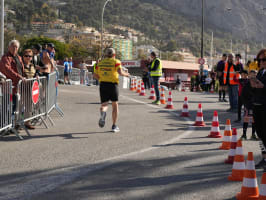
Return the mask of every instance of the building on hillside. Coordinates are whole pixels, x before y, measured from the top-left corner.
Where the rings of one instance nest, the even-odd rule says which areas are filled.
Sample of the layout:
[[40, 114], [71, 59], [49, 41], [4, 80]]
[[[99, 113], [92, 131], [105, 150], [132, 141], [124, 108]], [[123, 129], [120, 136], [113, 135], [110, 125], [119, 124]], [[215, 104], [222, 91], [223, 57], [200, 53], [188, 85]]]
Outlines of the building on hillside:
[[88, 41], [88, 45], [91, 46], [95, 45], [100, 44], [100, 37], [101, 37], [100, 33], [96, 31], [97, 32], [90, 32], [77, 30], [72, 32], [71, 31], [68, 35], [67, 33], [67, 39], [69, 42], [73, 40], [86, 40], [87, 43]]
[[120, 52], [121, 56], [121, 60], [132, 60], [133, 56], [133, 44], [132, 40], [120, 39], [114, 39], [112, 43], [112, 47], [118, 52]]
[[144, 56], [147, 57], [149, 56], [151, 52], [155, 52], [159, 57], [159, 50], [153, 46], [151, 45], [142, 45], [135, 47], [135, 54], [136, 58], [140, 58], [141, 56], [140, 54], [146, 55]]
[[37, 32], [44, 32], [48, 31], [49, 27], [49, 23], [43, 22], [33, 22], [32, 21], [31, 26], [32, 31]]
[[181, 49], [181, 50], [182, 51], [174, 52], [174, 54], [178, 54], [182, 56], [184, 58], [183, 62], [192, 63], [197, 63], [197, 59], [191, 52], [184, 49]]

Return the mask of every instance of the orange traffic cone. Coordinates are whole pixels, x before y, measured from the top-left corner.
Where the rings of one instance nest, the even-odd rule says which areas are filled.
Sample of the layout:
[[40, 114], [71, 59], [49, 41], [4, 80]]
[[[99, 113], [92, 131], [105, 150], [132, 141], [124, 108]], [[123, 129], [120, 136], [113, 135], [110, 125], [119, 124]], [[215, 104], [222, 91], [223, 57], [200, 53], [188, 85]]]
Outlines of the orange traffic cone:
[[163, 87], [162, 89], [160, 97], [160, 100], [161, 104], [166, 104], [165, 96]]
[[141, 80], [138, 80], [136, 93], [141, 93]]
[[230, 148], [232, 133], [230, 119], [227, 119], [225, 128], [224, 133], [223, 142], [221, 146], [220, 145], [219, 149], [227, 150], [231, 149]]
[[258, 199], [259, 195], [259, 191], [257, 183], [256, 173], [254, 160], [252, 151], [251, 153], [250, 151], [248, 154], [248, 157], [246, 163], [246, 167], [242, 184], [241, 192], [236, 195], [237, 200], [245, 200]]
[[181, 91], [184, 92], [185, 92], [185, 86], [183, 81], [182, 83], [182, 87]]
[[155, 94], [154, 85], [152, 85], [149, 99], [155, 100], [156, 99]]
[[134, 91], [134, 85], [135, 79], [133, 77], [131, 80], [131, 85], [130, 90], [133, 91]]
[[134, 79], [134, 90], [132, 91], [136, 91], [137, 89], [137, 79]]
[[260, 192], [258, 200], [266, 200], [266, 172], [264, 172], [262, 176], [260, 187]]
[[233, 174], [229, 175], [228, 180], [235, 181], [243, 181], [245, 168], [245, 161], [243, 153], [242, 144], [241, 140], [238, 140], [236, 149], [236, 153], [234, 159], [234, 161], [232, 169], [232, 173]]
[[144, 82], [142, 82], [141, 85], [141, 93], [138, 95], [142, 96], [146, 96], [144, 84]]
[[194, 126], [205, 126], [205, 124], [203, 118], [202, 106], [200, 103], [198, 106], [198, 110], [195, 123], [194, 122]]
[[219, 123], [218, 119], [218, 115], [217, 111], [214, 111], [214, 115], [213, 118], [211, 131], [209, 136], [207, 137], [216, 138], [221, 138], [222, 136], [220, 133]]
[[170, 89], [169, 91], [169, 95], [167, 104], [166, 109], [173, 109], [174, 107], [173, 106], [172, 97], [172, 93]]
[[180, 116], [183, 117], [189, 117], [188, 102], [187, 96], [186, 98], [185, 96], [184, 101], [182, 112]]
[[235, 154], [237, 142], [237, 132], [236, 128], [233, 128], [233, 132], [230, 146], [230, 149], [227, 160], [225, 160], [225, 163], [228, 164], [233, 164]]

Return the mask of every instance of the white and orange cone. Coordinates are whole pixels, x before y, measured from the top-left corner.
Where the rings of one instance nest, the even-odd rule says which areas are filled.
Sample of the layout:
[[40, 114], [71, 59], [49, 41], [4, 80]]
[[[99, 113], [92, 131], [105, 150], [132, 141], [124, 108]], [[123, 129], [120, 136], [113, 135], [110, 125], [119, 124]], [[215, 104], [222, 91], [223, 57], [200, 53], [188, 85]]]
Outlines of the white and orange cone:
[[241, 192], [236, 195], [237, 200], [248, 200], [255, 199], [257, 200], [259, 197], [259, 189], [258, 187], [256, 173], [254, 160], [252, 151], [251, 153], [250, 151], [248, 154], [248, 157], [246, 163], [246, 167], [242, 184]]
[[130, 90], [133, 91], [136, 89], [134, 87], [135, 83], [135, 79], [133, 77], [131, 80], [131, 85]]
[[200, 127], [205, 126], [205, 124], [203, 118], [202, 106], [200, 103], [198, 106], [198, 110], [195, 123], [194, 122], [194, 126], [202, 126]]
[[169, 91], [169, 95], [167, 104], [166, 109], [174, 109], [173, 104], [172, 97], [172, 93], [170, 89]]
[[144, 84], [144, 82], [142, 82], [141, 85], [141, 93], [138, 95], [142, 96], [146, 96]]
[[228, 156], [228, 157], [225, 161], [226, 164], [233, 164], [235, 154], [236, 150], [237, 140], [237, 132], [236, 128], [233, 128], [233, 132], [230, 146], [230, 150]]
[[261, 179], [260, 189], [259, 194], [260, 192], [258, 200], [266, 200], [266, 172], [264, 172]]
[[183, 117], [189, 117], [188, 101], [187, 97], [186, 96], [184, 99], [184, 102], [182, 112], [180, 116]]
[[157, 100], [156, 99], [155, 93], [154, 86], [153, 84], [150, 91], [150, 95], [149, 99], [153, 100]]
[[181, 91], [184, 92], [185, 92], [185, 86], [183, 81], [182, 83], [181, 87], [182, 85]]
[[164, 89], [163, 87], [160, 95], [160, 103], [162, 104], [166, 104], [165, 93], [164, 94]]
[[221, 138], [222, 136], [220, 133], [219, 122], [218, 118], [218, 114], [217, 111], [214, 111], [214, 113], [213, 118], [211, 131], [209, 136], [207, 137], [216, 138]]
[[243, 153], [242, 142], [241, 140], [238, 140], [236, 149], [236, 153], [234, 157], [234, 161], [232, 169], [232, 171], [231, 175], [228, 176], [228, 180], [233, 181], [243, 181], [245, 169], [245, 161]]
[[224, 133], [222, 145], [218, 148], [220, 149], [227, 150], [231, 149], [230, 148], [232, 133], [230, 119], [227, 119], [225, 128]]
[[138, 80], [136, 93], [141, 93], [141, 80]]

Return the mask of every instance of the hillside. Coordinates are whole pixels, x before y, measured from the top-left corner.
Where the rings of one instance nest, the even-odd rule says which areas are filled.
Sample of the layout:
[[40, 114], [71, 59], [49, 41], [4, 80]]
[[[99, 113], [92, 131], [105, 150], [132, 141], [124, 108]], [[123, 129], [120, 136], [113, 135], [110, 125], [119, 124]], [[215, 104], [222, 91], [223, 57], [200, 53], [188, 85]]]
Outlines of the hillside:
[[[197, 57], [200, 51], [201, 11], [201, 1], [197, 0], [114, 0], [107, 5], [104, 17], [105, 27], [111, 31], [114, 24], [126, 26], [141, 31], [150, 39], [147, 43], [153, 43], [158, 49], [171, 51], [173, 47], [175, 48], [188, 47]], [[226, 1], [218, 0], [214, 1], [206, 1], [205, 20], [205, 54], [208, 55], [210, 47], [210, 35], [213, 30], [214, 34], [214, 45], [217, 52], [229, 51], [230, 47], [230, 42], [233, 34], [233, 46], [236, 51], [243, 51], [245, 42], [242, 40], [246, 38], [262, 38], [261, 36], [265, 35], [265, 28], [258, 19], [262, 15], [257, 13], [260, 7], [265, 0], [246, 0], [244, 5], [242, 0], [230, 0]], [[65, 2], [65, 4], [50, 5], [49, 16], [54, 18], [54, 8], [60, 9], [61, 13], [60, 17], [69, 22], [73, 22], [79, 25], [93, 26], [100, 30], [102, 8], [105, 0], [58, 0], [59, 3]], [[38, 0], [12, 0], [6, 3], [16, 11], [20, 10], [19, 5], [31, 5], [36, 8], [30, 10], [28, 9], [22, 13], [27, 17], [17, 19], [19, 25], [30, 22], [33, 16], [40, 15], [39, 7], [43, 10], [42, 15], [46, 15], [42, 4], [48, 1]], [[255, 53], [261, 46], [261, 41], [254, 42], [254, 40], [249, 39], [249, 43], [251, 48], [251, 53]], [[225, 13], [225, 9], [230, 7], [235, 9], [231, 12]], [[46, 17], [47, 21], [50, 18]]]

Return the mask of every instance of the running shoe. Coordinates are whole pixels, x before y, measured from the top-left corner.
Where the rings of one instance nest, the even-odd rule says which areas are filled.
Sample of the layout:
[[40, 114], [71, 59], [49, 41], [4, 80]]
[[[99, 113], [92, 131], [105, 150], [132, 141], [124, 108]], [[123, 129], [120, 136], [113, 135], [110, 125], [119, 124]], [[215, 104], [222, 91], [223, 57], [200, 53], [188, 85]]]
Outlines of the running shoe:
[[103, 128], [105, 125], [106, 112], [101, 112], [101, 116], [99, 120], [99, 127]]
[[247, 140], [247, 136], [246, 135], [242, 135], [240, 138], [240, 140]]
[[112, 125], [112, 132], [119, 132], [120, 130], [118, 126], [116, 125]]

